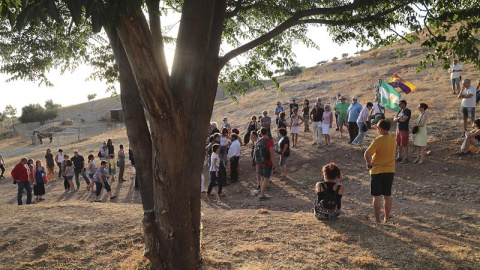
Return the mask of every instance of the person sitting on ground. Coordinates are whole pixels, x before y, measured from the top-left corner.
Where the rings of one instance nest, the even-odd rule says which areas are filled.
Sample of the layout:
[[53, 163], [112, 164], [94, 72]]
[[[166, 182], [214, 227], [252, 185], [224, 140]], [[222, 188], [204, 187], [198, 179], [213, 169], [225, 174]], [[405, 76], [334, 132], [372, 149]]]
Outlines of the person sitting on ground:
[[110, 200], [114, 200], [117, 196], [112, 196], [111, 192], [111, 188], [107, 180], [108, 178], [108, 174], [106, 170], [107, 166], [107, 161], [101, 161], [101, 165], [98, 169], [96, 173], [94, 175], [94, 180], [96, 187], [96, 193], [95, 191], [96, 198], [93, 202], [99, 202], [103, 201], [100, 198], [102, 188], [104, 188], [107, 190], [107, 194], [110, 196]]
[[315, 187], [316, 195], [316, 199], [315, 206], [314, 210], [315, 216], [318, 220], [324, 220], [333, 219], [339, 216], [341, 212], [341, 201], [344, 191], [344, 187], [334, 181], [342, 179], [342, 174], [337, 164], [332, 162], [323, 166], [322, 170], [324, 182], [318, 182]]
[[471, 153], [470, 151], [471, 145], [480, 149], [480, 119], [476, 119], [473, 126], [473, 130], [469, 132], [467, 131], [465, 134], [465, 138], [463, 143], [462, 143], [460, 155], [466, 155]]

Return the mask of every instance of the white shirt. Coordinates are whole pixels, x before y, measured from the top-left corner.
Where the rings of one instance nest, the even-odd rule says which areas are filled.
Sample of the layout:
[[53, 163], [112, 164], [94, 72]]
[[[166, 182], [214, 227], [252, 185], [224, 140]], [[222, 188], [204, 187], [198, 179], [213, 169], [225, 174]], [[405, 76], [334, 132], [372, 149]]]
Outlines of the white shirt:
[[64, 158], [64, 154], [62, 153], [58, 153], [57, 156], [57, 162], [63, 162]]
[[240, 149], [240, 142], [237, 140], [236, 140], [232, 142], [228, 151], [227, 157], [230, 159], [230, 158], [234, 156], [239, 157], [240, 157], [241, 154]]
[[364, 107], [361, 111], [358, 117], [356, 123], [357, 121], [357, 124], [361, 123], [363, 124], [368, 120], [368, 116], [369, 112], [368, 107]]
[[220, 139], [220, 146], [226, 146], [228, 145], [228, 141], [227, 137], [223, 136], [221, 136]]
[[377, 103], [379, 102], [375, 102], [373, 106], [374, 112], [376, 114], [384, 114], [384, 110], [380, 108], [379, 104]]
[[475, 87], [471, 85], [469, 88], [465, 89], [462, 91], [462, 95], [467, 95], [471, 94], [473, 95], [469, 98], [463, 98], [462, 100], [461, 107], [467, 107], [465, 108], [472, 107], [476, 107], [476, 89]]
[[218, 154], [214, 152], [213, 152], [211, 156], [211, 162], [210, 171], [219, 171], [220, 165], [220, 158]]
[[[462, 70], [462, 66], [459, 64], [455, 65], [450, 66], [450, 67], [449, 71]], [[450, 75], [450, 79], [454, 79], [459, 77], [461, 76], [461, 72], [451, 72]]]

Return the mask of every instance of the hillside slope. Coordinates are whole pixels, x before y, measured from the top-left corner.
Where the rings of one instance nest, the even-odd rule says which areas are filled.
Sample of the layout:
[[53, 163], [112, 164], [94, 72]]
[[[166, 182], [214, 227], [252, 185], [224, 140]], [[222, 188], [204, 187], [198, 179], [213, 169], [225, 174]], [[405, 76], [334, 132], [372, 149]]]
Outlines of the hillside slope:
[[[368, 131], [362, 146], [349, 145], [346, 138], [340, 139], [337, 132], [331, 131], [333, 146], [317, 148], [311, 145], [311, 133], [300, 132], [298, 148], [293, 150], [288, 162], [288, 178], [282, 179], [273, 174], [270, 195], [274, 197], [269, 201], [260, 201], [250, 192], [256, 184], [249, 154], [250, 147], [243, 147], [240, 165], [240, 181], [225, 187], [226, 197], [208, 197], [202, 194], [202, 250], [205, 269], [480, 269], [480, 231], [478, 159], [480, 155], [456, 156], [461, 142], [458, 138], [460, 134], [459, 101], [452, 95], [447, 72], [433, 67], [419, 74], [415, 73], [416, 64], [424, 52], [413, 45], [397, 44], [391, 47], [371, 51], [354, 58], [346, 59], [311, 68], [296, 78], [280, 78], [282, 92], [270, 86], [265, 90], [256, 90], [239, 97], [239, 101], [223, 100], [215, 102], [212, 120], [220, 122], [223, 116], [228, 116], [230, 122], [244, 132], [247, 121], [253, 115], [259, 115], [265, 109], [272, 113], [277, 100], [288, 105], [290, 97], [329, 100], [338, 93], [349, 96], [358, 95], [360, 104], [372, 101], [374, 93], [373, 84], [380, 78], [386, 79], [396, 73], [419, 87], [418, 91], [404, 96], [412, 110], [414, 120], [418, 115], [416, 108], [419, 102], [429, 103], [429, 153], [424, 164], [397, 164], [393, 195], [393, 212], [392, 223], [385, 225], [376, 224], [372, 216], [369, 175], [364, 167], [363, 152], [376, 133]], [[0, 180], [0, 234], [3, 240], [0, 244], [0, 268], [11, 269], [137, 269], [144, 265], [141, 226], [141, 209], [139, 192], [134, 189], [132, 181], [112, 184], [112, 188], [118, 198], [111, 202], [103, 195], [104, 203], [93, 203], [91, 195], [83, 188], [73, 194], [64, 194], [62, 180], [47, 184], [46, 200], [36, 205], [16, 207], [16, 188], [9, 177], [9, 170], [22, 156], [41, 160], [49, 144], [31, 146], [16, 139], [0, 140], [0, 152], [6, 159], [8, 167], [5, 180]], [[345, 188], [341, 218], [331, 222], [320, 222], [314, 219], [311, 211], [315, 194], [313, 190], [315, 183], [321, 180], [321, 167], [328, 162], [338, 163], [344, 175], [340, 182]], [[103, 139], [112, 138], [115, 145], [122, 143], [128, 148], [128, 141], [124, 127], [93, 136], [80, 142], [54, 143], [70, 154], [75, 148], [85, 155], [96, 152]], [[88, 104], [62, 108], [64, 117], [83, 117], [88, 110]], [[474, 78], [479, 75], [466, 64], [464, 77]], [[98, 101], [98, 111], [117, 104]], [[398, 59], [396, 49], [404, 48], [405, 57]], [[360, 66], [350, 66], [347, 61], [364, 61]], [[394, 112], [387, 112], [387, 117], [392, 117]], [[132, 174], [127, 166], [127, 177]]]

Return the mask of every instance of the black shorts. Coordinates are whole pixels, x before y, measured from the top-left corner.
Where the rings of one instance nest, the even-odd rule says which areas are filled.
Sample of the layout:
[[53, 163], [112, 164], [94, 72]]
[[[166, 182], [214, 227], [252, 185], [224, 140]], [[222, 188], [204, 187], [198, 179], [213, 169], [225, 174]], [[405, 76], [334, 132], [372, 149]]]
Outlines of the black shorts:
[[372, 174], [371, 177], [371, 195], [374, 196], [391, 196], [391, 191], [394, 177], [394, 173], [381, 173], [379, 174]]

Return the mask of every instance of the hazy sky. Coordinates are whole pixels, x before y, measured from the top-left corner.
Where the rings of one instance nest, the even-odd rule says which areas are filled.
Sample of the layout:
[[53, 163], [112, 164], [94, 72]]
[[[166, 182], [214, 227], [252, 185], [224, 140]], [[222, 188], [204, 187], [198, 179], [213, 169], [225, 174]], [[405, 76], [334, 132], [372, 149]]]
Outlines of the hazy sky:
[[[3, 111], [6, 105], [10, 104], [16, 107], [19, 115], [23, 106], [34, 103], [38, 103], [43, 106], [46, 100], [52, 99], [54, 103], [59, 103], [65, 106], [80, 103], [87, 102], [87, 95], [93, 93], [97, 93], [97, 99], [110, 96], [112, 94], [104, 92], [107, 87], [104, 83], [96, 81], [85, 81], [91, 72], [88, 66], [81, 66], [75, 72], [61, 75], [59, 71], [52, 71], [48, 77], [54, 85], [53, 87], [38, 86], [38, 83], [21, 81], [5, 82], [9, 75], [0, 74], [0, 111]], [[313, 49], [309, 49], [301, 45], [294, 46], [294, 50], [297, 56], [297, 62], [302, 66], [310, 67], [323, 60], [331, 60], [334, 56], [339, 57], [344, 53], [349, 53], [350, 55], [359, 50], [354, 44], [348, 44], [340, 46], [332, 42], [325, 27], [312, 28], [307, 35], [320, 46], [320, 50]], [[171, 63], [173, 60], [174, 45], [167, 45], [165, 51], [168, 62]], [[174, 36], [175, 29], [174, 29], [168, 34]]]

